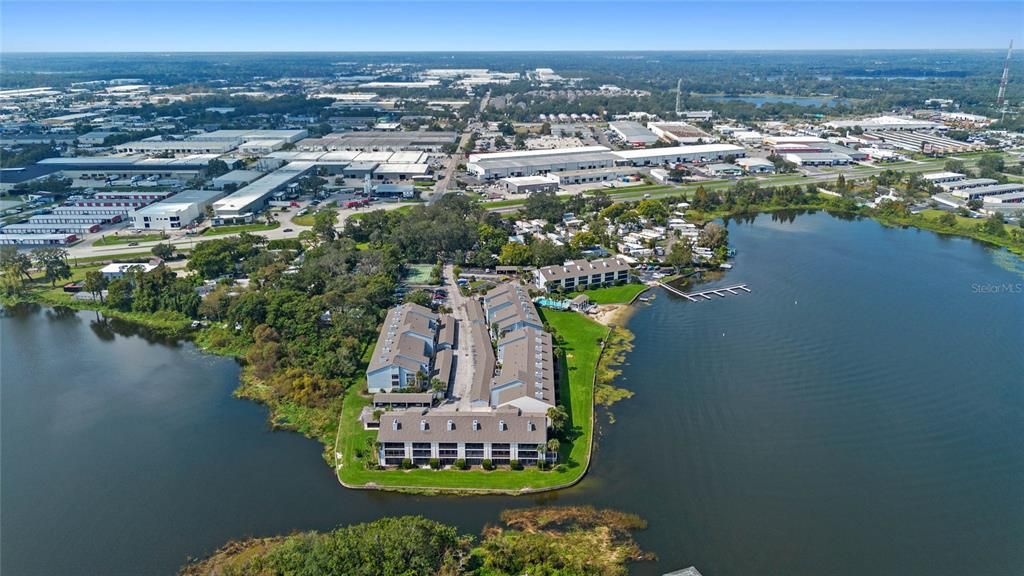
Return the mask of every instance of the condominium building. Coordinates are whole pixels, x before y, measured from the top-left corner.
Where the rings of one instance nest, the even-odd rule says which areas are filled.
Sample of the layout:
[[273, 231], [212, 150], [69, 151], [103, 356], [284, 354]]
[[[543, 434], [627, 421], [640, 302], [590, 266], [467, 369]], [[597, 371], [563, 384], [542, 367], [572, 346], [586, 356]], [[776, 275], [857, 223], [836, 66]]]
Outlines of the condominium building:
[[430, 377], [432, 360], [435, 352], [439, 322], [439, 316], [423, 306], [408, 303], [389, 310], [367, 370], [367, 387], [370, 392], [389, 392], [414, 387], [421, 381]]
[[[406, 460], [419, 467], [435, 460], [446, 466], [460, 459], [473, 466], [488, 460], [498, 465], [517, 461], [525, 465], [536, 464], [547, 450], [547, 411], [556, 405], [557, 371], [551, 335], [546, 332], [525, 286], [510, 281], [490, 291], [486, 296], [466, 302], [460, 322], [449, 316], [436, 316], [420, 306], [406, 305], [390, 310], [368, 371], [368, 390], [375, 393], [373, 407], [383, 411], [378, 420], [371, 410], [365, 410], [361, 418], [365, 427], [378, 430], [379, 460], [385, 466], [401, 465]], [[460, 381], [469, 389], [462, 389], [463, 398], [448, 397], [435, 405], [432, 395], [390, 392], [408, 387], [427, 374], [436, 374], [443, 382]], [[557, 458], [556, 453], [546, 456], [550, 461]], [[461, 359], [452, 364], [453, 353]]]
[[614, 284], [628, 281], [630, 268], [625, 262], [616, 258], [605, 258], [591, 261], [581, 259], [567, 262], [563, 265], [547, 266], [534, 271], [534, 282], [537, 287], [544, 290], [562, 290], [569, 291], [591, 287]]

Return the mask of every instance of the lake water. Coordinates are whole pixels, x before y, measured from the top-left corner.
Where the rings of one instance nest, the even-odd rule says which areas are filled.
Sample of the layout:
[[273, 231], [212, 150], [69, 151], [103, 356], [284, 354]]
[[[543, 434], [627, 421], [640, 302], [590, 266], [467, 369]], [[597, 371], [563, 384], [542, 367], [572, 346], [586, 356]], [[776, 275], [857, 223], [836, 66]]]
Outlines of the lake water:
[[422, 514], [476, 533], [508, 506], [587, 503], [639, 513], [651, 524], [638, 540], [661, 560], [633, 565], [633, 572], [647, 575], [695, 565], [707, 576], [788, 575], [1015, 574], [1024, 566], [1024, 393], [1023, 389], [1024, 267], [1015, 259], [971, 241], [817, 214], [729, 223], [737, 266], [719, 284], [748, 283], [753, 293], [692, 304], [658, 291], [653, 303], [639, 307], [629, 324], [637, 339], [620, 381], [637, 395], [615, 406], [616, 424], [602, 423], [592, 474], [577, 488], [547, 496], [439, 498], [344, 490], [337, 484], [316, 443], [294, 434], [268, 431], [263, 407], [230, 397], [239, 373], [235, 362], [198, 353], [191, 345], [155, 341], [89, 313], [61, 313], [31, 306], [10, 310], [0, 321], [2, 440], [2, 574], [171, 574], [190, 556], [204, 555], [230, 538], [316, 529], [403, 513]]
[[777, 95], [753, 95], [749, 96], [731, 95], [710, 95], [701, 97], [704, 99], [714, 101], [740, 101], [752, 104], [759, 108], [766, 104], [793, 104], [810, 107], [817, 107], [821, 106], [832, 107], [847, 103], [846, 99], [829, 97], [809, 97]]

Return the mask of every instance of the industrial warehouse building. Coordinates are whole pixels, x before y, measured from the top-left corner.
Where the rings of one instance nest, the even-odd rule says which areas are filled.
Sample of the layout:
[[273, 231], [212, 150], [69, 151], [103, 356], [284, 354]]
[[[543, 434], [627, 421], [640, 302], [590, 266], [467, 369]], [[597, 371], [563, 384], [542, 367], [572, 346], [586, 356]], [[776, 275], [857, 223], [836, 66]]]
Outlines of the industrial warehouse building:
[[467, 165], [467, 171], [479, 178], [488, 180], [503, 178], [529, 176], [554, 172], [585, 170], [612, 167], [620, 159], [605, 146], [590, 146], [548, 150], [536, 150], [479, 154], [470, 154]]
[[266, 207], [273, 195], [313, 170], [317, 165], [312, 162], [291, 162], [236, 192], [218, 200], [213, 203], [214, 215], [214, 223], [218, 225], [228, 223], [247, 222], [252, 221], [255, 215]]
[[881, 116], [871, 118], [848, 120], [840, 120], [828, 122], [825, 126], [835, 129], [848, 129], [859, 128], [865, 131], [896, 130], [943, 130], [947, 128], [943, 124], [925, 120], [921, 120], [892, 116]]
[[185, 228], [201, 216], [209, 205], [225, 196], [224, 191], [212, 190], [185, 190], [172, 197], [139, 209], [132, 213], [133, 225], [135, 229], [153, 229], [164, 230]]
[[645, 147], [654, 144], [659, 140], [659, 136], [646, 128], [638, 122], [626, 120], [624, 121], [614, 121], [609, 123], [609, 128], [613, 131], [627, 144], [636, 147]]
[[694, 126], [688, 123], [676, 121], [674, 122], [649, 122], [646, 127], [654, 134], [660, 138], [672, 142], [683, 144], [697, 144], [711, 142], [716, 140], [713, 136]]
[[500, 181], [507, 193], [517, 194], [540, 192], [554, 192], [558, 190], [560, 181], [559, 176], [549, 175], [542, 175], [538, 176], [527, 176], [503, 178]]
[[303, 151], [392, 151], [415, 150], [427, 152], [441, 152], [446, 145], [455, 144], [459, 133], [452, 132], [418, 131], [414, 132], [396, 131], [363, 131], [359, 132], [329, 134], [320, 138], [308, 138], [297, 143], [296, 147]]
[[116, 152], [151, 154], [155, 153], [190, 154], [222, 154], [249, 144], [249, 148], [242, 153], [259, 154], [269, 152], [278, 149], [287, 143], [295, 143], [308, 135], [307, 130], [220, 130], [194, 135], [178, 140], [168, 140], [150, 139], [125, 143], [115, 146]]
[[222, 189], [229, 184], [239, 188], [256, 180], [263, 176], [264, 172], [253, 170], [234, 170], [221, 176], [215, 177], [212, 181], [213, 188]]
[[722, 161], [728, 156], [741, 157], [745, 156], [745, 149], [731, 144], [706, 144], [700, 145], [617, 151], [612, 151], [602, 146], [579, 147], [559, 149], [473, 154], [468, 157], [467, 170], [479, 178], [487, 180], [552, 173], [592, 171], [620, 166], [653, 166], [671, 164]]
[[746, 153], [743, 147], [730, 144], [706, 144], [637, 150], [618, 151], [613, 153], [620, 159], [620, 164], [630, 164], [634, 166], [642, 166], [687, 163], [698, 163], [722, 161], [728, 156], [739, 158], [744, 157]]
[[774, 163], [765, 158], [755, 157], [749, 158], [741, 158], [736, 160], [736, 164], [749, 174], [770, 174], [775, 172], [775, 168]]
[[58, 170], [66, 177], [74, 179], [103, 181], [112, 178], [129, 180], [135, 177], [188, 180], [204, 174], [210, 162], [218, 157], [214, 153], [176, 158], [147, 158], [143, 155], [55, 158], [49, 158], [39, 161], [37, 165], [50, 167]]
[[785, 160], [793, 163], [799, 166], [826, 166], [847, 165], [852, 161], [851, 157], [845, 154], [833, 152], [792, 152], [784, 155]]

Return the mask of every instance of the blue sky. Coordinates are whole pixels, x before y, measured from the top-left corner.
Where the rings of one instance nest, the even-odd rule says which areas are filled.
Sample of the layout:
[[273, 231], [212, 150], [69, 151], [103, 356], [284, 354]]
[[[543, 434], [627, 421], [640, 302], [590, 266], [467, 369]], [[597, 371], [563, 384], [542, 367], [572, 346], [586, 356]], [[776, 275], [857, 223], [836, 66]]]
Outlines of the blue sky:
[[1024, 35], [1024, 2], [850, 2], [830, 0], [784, 2], [704, 1], [611, 1], [531, 2], [488, 0], [476, 2], [387, 2], [274, 1], [230, 2], [190, 0], [78, 1], [63, 2], [0, 0], [0, 47], [4, 51], [360, 51], [543, 50], [704, 50], [929, 48], [1004, 48], [1011, 37], [1020, 46]]

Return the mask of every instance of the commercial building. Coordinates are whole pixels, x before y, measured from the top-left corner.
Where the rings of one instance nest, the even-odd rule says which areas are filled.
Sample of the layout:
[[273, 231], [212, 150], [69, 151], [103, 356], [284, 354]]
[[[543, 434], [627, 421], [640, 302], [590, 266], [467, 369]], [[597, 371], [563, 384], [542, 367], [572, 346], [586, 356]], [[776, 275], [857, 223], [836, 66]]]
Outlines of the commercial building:
[[373, 180], [383, 182], [398, 182], [428, 177], [430, 168], [428, 164], [396, 163], [385, 163], [379, 164], [372, 174]]
[[467, 165], [467, 171], [481, 179], [490, 180], [511, 177], [529, 176], [554, 172], [589, 170], [614, 166], [619, 157], [604, 146], [590, 146], [545, 150], [536, 150], [475, 154], [470, 154]]
[[560, 181], [559, 176], [551, 175], [544, 175], [540, 176], [527, 176], [503, 178], [499, 182], [503, 185], [506, 192], [514, 194], [519, 194], [539, 192], [554, 192], [558, 190]]
[[573, 170], [559, 173], [552, 175], [557, 177], [561, 185], [588, 183], [596, 183], [623, 180], [637, 175], [640, 171], [636, 168], [627, 166], [613, 166], [615, 167], [602, 168], [587, 170]]
[[204, 214], [207, 207], [226, 195], [223, 191], [213, 190], [185, 190], [169, 198], [138, 209], [132, 213], [133, 226], [137, 229], [157, 229], [162, 230], [186, 228]]
[[737, 159], [746, 155], [745, 148], [730, 144], [702, 144], [698, 145], [618, 151], [612, 153], [618, 158], [618, 164], [630, 164], [634, 166], [641, 166], [686, 163], [699, 163], [721, 161], [730, 155]]
[[75, 201], [75, 207], [116, 208], [124, 208], [130, 210], [138, 209], [171, 196], [175, 193], [169, 190], [155, 191], [135, 188], [121, 191], [100, 191], [90, 197]]
[[623, 261], [616, 258], [605, 258], [591, 261], [583, 260], [573, 260], [560, 265], [542, 267], [534, 271], [533, 280], [536, 287], [547, 291], [558, 290], [570, 291], [592, 287], [627, 282], [629, 278], [630, 266]]
[[712, 176], [724, 176], [728, 177], [739, 176], [743, 174], [744, 170], [741, 166], [733, 164], [721, 163], [713, 163], [706, 166], [705, 167], [706, 172]]
[[332, 151], [345, 150], [368, 151], [389, 151], [418, 150], [428, 152], [441, 152], [444, 147], [455, 143], [459, 135], [455, 132], [415, 131], [362, 131], [346, 133], [332, 133], [320, 138], [302, 140], [295, 145], [299, 150], [312, 151]]
[[114, 146], [114, 150], [119, 153], [140, 154], [223, 154], [236, 149], [240, 143], [237, 139], [219, 140], [206, 140], [194, 141], [186, 139], [182, 140], [147, 140], [128, 142]]
[[220, 130], [194, 135], [178, 140], [170, 140], [148, 139], [120, 144], [115, 147], [117, 152], [150, 154], [157, 153], [186, 154], [222, 154], [251, 143], [250, 149], [242, 153], [258, 154], [270, 152], [281, 147], [286, 143], [295, 143], [308, 135], [308, 131], [299, 129], [297, 130]]
[[141, 155], [109, 156], [58, 158], [49, 158], [40, 161], [37, 165], [54, 168], [62, 173], [66, 178], [102, 181], [113, 178], [129, 180], [135, 177], [188, 180], [204, 174], [211, 160], [215, 159], [218, 155], [196, 155], [179, 158], [147, 158]]
[[247, 142], [257, 140], [283, 140], [288, 143], [295, 143], [308, 136], [308, 131], [304, 129], [238, 129], [234, 130], [226, 129], [202, 133], [189, 136], [188, 139], [192, 141], [215, 140], [223, 140], [232, 139], [241, 142]]
[[655, 143], [659, 140], [659, 136], [646, 128], [639, 122], [628, 120], [622, 121], [613, 121], [609, 123], [609, 128], [613, 131], [628, 145], [636, 147], [644, 147]]
[[242, 144], [238, 147], [238, 151], [242, 154], [253, 156], [257, 156], [271, 153], [280, 149], [286, 144], [286, 141], [281, 139], [261, 139], [259, 140], [252, 140]]
[[695, 144], [706, 143], [715, 141], [714, 137], [701, 129], [686, 122], [677, 122], [648, 122], [647, 129], [658, 137], [667, 141], [682, 144]]
[[889, 145], [901, 149], [928, 154], [951, 154], [988, 149], [983, 143], [961, 142], [941, 135], [925, 132], [879, 131], [872, 133]]
[[213, 178], [212, 183], [213, 187], [217, 189], [222, 189], [227, 185], [234, 185], [237, 189], [258, 179], [265, 173], [257, 170], [234, 170], [220, 176]]
[[215, 215], [214, 220], [215, 224], [231, 223], [252, 221], [253, 217], [267, 206], [272, 196], [314, 169], [316, 165], [311, 162], [291, 162], [236, 192], [214, 202], [213, 207]]
[[923, 174], [921, 178], [932, 184], [941, 184], [965, 180], [966, 176], [964, 174], [946, 171], [948, 172], [940, 172]]
[[850, 129], [859, 128], [865, 131], [898, 130], [943, 130], [947, 127], [940, 123], [924, 120], [892, 116], [881, 116], [862, 119], [830, 121], [824, 125], [830, 128], [837, 129]]
[[828, 166], [845, 165], [849, 164], [852, 160], [849, 155], [833, 152], [800, 152], [796, 153], [787, 153], [784, 157], [788, 162], [792, 162], [798, 166]]
[[740, 158], [736, 160], [736, 164], [749, 174], [770, 174], [775, 172], [775, 167], [773, 163], [765, 158], [755, 157], [751, 157], [749, 158]]
[[990, 196], [998, 196], [1016, 193], [1020, 192], [1024, 192], [1024, 184], [1020, 183], [1009, 183], [1007, 184], [995, 184], [991, 185], [958, 190], [953, 192], [952, 195], [966, 200], [984, 199]]
[[127, 274], [138, 271], [146, 273], [156, 268], [156, 266], [148, 263], [111, 263], [100, 269], [100, 273], [108, 280], [123, 278]]

